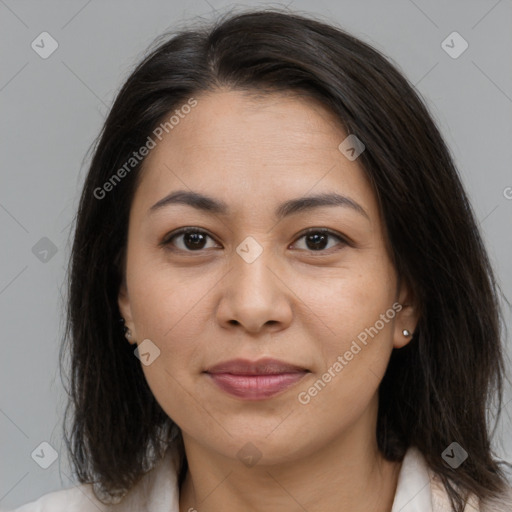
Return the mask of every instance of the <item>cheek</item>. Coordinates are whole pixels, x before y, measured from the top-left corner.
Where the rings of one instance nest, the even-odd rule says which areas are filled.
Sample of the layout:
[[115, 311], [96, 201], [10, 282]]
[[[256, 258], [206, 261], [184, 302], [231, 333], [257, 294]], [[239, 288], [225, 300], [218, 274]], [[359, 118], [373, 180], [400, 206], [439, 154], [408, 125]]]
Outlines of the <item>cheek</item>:
[[207, 301], [208, 291], [215, 285], [216, 279], [212, 273], [200, 266], [180, 267], [174, 267], [165, 259], [165, 255], [160, 251], [153, 253], [148, 250], [135, 252], [131, 264], [132, 273], [128, 272], [128, 285], [134, 321], [137, 329], [137, 335], [160, 340], [164, 345], [179, 333], [193, 339], [195, 332], [200, 330], [196, 317], [201, 311], [201, 305]]
[[[356, 265], [347, 268], [339, 269], [317, 287], [303, 286], [304, 299], [313, 314], [309, 314], [312, 323], [308, 327], [310, 331], [310, 339], [314, 340], [316, 353], [320, 355], [322, 367], [319, 372], [322, 382], [316, 388], [329, 388], [318, 402], [326, 404], [329, 400], [347, 400], [354, 404], [354, 397], [372, 396], [384, 374], [392, 348], [394, 319], [397, 313], [392, 307], [395, 301], [395, 274], [393, 268], [385, 258], [360, 258]], [[320, 331], [325, 335], [319, 336]]]
[[[149, 365], [141, 365], [146, 380], [155, 398], [167, 415], [182, 428], [194, 417], [199, 424], [204, 412], [198, 405], [197, 398], [193, 399], [196, 379], [204, 353], [205, 325], [206, 318], [211, 317], [211, 310], [208, 306], [205, 295], [211, 286], [204, 285], [204, 280], [179, 278], [177, 273], [172, 276], [166, 272], [155, 271], [153, 275], [145, 274], [144, 278], [133, 284], [133, 312], [138, 338], [151, 340], [158, 348], [160, 355]], [[197, 285], [191, 287], [191, 282]]]
[[[359, 257], [355, 257], [343, 267], [326, 269], [310, 274], [306, 273], [296, 278], [295, 288], [303, 304], [304, 312], [303, 318], [306, 318], [305, 312], [308, 308], [314, 314], [309, 316], [310, 320], [324, 325], [322, 331], [328, 330], [332, 338], [342, 341], [349, 337], [356, 336], [360, 332], [374, 324], [394, 303], [396, 291], [395, 273], [393, 267], [386, 259], [369, 255], [363, 255]], [[389, 323], [382, 330], [390, 331]]]
[[190, 375], [199, 365], [202, 352], [200, 344], [204, 338], [204, 328], [206, 319], [211, 317], [211, 308], [208, 307], [207, 294], [215, 281], [208, 278], [208, 273], [198, 276], [198, 269], [174, 269], [159, 262], [150, 261], [141, 254], [134, 253], [127, 274], [131, 308], [138, 342], [148, 339], [157, 347], [159, 354], [151, 365], [141, 365], [147, 380], [157, 400], [163, 405], [160, 399], [171, 400], [180, 392], [180, 383], [187, 385]]

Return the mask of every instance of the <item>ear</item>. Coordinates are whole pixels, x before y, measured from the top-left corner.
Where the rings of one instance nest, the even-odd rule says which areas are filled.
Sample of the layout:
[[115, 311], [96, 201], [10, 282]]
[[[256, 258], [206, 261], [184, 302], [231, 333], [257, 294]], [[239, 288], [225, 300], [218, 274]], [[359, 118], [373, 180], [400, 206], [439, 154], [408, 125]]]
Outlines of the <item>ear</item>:
[[121, 284], [118, 295], [118, 304], [121, 315], [125, 320], [125, 325], [131, 332], [131, 338], [126, 340], [132, 344], [136, 344], [137, 334], [136, 336], [135, 328], [132, 315], [131, 306], [126, 284], [125, 280], [124, 278]]
[[[396, 306], [397, 314], [395, 318], [393, 338], [393, 348], [401, 348], [408, 344], [412, 339], [413, 335], [416, 330], [419, 318], [419, 314], [417, 304], [415, 297], [407, 283], [402, 282], [399, 286], [397, 301], [400, 306], [400, 310]], [[404, 330], [409, 331], [410, 335], [406, 337], [403, 333]]]

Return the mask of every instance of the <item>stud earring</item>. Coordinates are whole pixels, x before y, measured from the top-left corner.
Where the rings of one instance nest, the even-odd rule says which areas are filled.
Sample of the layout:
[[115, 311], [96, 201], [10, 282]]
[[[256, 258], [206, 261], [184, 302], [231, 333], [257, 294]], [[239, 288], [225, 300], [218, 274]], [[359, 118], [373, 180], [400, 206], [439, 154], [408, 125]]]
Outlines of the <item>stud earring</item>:
[[405, 337], [409, 337], [411, 334], [409, 330], [405, 329], [402, 332], [402, 333]]
[[125, 320], [122, 316], [120, 319], [120, 323], [122, 324], [123, 332], [124, 335], [128, 340], [131, 339], [132, 335], [131, 331], [125, 324]]

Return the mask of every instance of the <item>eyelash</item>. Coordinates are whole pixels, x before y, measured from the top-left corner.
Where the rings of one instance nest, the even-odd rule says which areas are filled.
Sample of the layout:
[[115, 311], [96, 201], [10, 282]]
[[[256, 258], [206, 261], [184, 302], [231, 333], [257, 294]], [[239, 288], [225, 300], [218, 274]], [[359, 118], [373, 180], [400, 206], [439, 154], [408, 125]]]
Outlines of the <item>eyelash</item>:
[[[215, 240], [208, 232], [200, 228], [190, 227], [186, 227], [167, 234], [159, 245], [176, 252], [193, 253], [200, 253], [208, 249], [200, 249], [195, 251], [180, 249], [172, 247], [172, 241], [181, 235], [192, 233], [201, 234]], [[326, 228], [308, 228], [308, 229], [300, 233], [298, 237], [294, 243], [306, 236], [313, 233], [317, 233], [329, 236], [338, 239], [341, 243], [342, 247], [347, 245], [352, 246], [354, 245], [347, 238], [336, 232]], [[303, 250], [315, 255], [330, 254], [333, 249], [340, 250], [341, 248], [332, 247], [329, 249], [321, 249], [316, 251], [307, 249]]]

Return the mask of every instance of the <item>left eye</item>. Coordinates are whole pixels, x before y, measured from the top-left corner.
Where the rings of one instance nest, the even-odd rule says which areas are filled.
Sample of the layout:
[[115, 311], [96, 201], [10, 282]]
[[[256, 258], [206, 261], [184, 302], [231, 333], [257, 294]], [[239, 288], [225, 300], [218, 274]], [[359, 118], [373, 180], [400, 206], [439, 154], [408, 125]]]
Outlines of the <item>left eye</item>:
[[[186, 228], [176, 232], [170, 236], [166, 237], [162, 243], [165, 246], [173, 245], [179, 250], [186, 252], [196, 252], [205, 249], [205, 241], [209, 238], [214, 239], [206, 232], [198, 228]], [[302, 234], [297, 240], [305, 239], [306, 248], [301, 250], [307, 250], [311, 252], [317, 252], [332, 248], [332, 246], [327, 248], [329, 238], [336, 238], [342, 245], [347, 245], [347, 241], [341, 236], [327, 229], [312, 228]], [[182, 238], [182, 245], [175, 244], [173, 240]]]
[[[341, 242], [342, 246], [347, 244], [346, 240], [345, 240], [339, 235], [329, 230], [325, 229], [313, 228], [302, 234], [298, 239], [306, 238], [306, 245], [308, 245], [305, 250], [308, 250], [312, 252], [317, 252], [326, 249], [327, 241], [330, 238], [334, 238]], [[309, 248], [313, 246], [313, 249]]]

